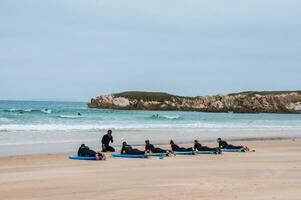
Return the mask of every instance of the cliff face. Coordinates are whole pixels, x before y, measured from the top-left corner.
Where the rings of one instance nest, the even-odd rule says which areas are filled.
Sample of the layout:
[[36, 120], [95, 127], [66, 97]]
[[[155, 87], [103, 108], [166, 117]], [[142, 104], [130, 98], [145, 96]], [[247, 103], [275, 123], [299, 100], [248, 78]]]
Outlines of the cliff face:
[[135, 92], [127, 92], [103, 96], [92, 98], [90, 103], [87, 105], [91, 108], [116, 109], [131, 110], [169, 110], [190, 111], [213, 112], [223, 112], [246, 113], [301, 113], [301, 91], [286, 91], [284, 92], [246, 92], [233, 94], [209, 96], [189, 97], [176, 96], [165, 93]]

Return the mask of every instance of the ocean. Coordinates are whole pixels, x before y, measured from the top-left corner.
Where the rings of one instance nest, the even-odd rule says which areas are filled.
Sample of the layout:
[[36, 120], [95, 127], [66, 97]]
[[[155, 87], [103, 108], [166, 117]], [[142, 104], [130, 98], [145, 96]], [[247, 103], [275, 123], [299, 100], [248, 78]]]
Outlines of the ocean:
[[174, 139], [177, 143], [188, 143], [197, 138], [203, 141], [213, 141], [218, 137], [229, 139], [275, 138], [292, 138], [301, 136], [301, 114], [244, 114], [222, 113], [183, 112], [173, 111], [144, 111], [122, 110], [94, 109], [88, 108], [86, 102], [64, 102], [42, 101], [1, 101], [0, 102], [0, 156], [39, 153], [63, 152], [68, 151], [75, 151], [82, 142], [89, 146], [96, 149], [100, 147], [100, 141], [103, 134], [109, 129], [113, 129], [113, 135], [115, 140], [114, 145], [119, 147], [122, 141], [127, 141], [132, 144], [143, 144], [145, 139], [149, 139], [156, 144], [166, 144], [170, 139]]

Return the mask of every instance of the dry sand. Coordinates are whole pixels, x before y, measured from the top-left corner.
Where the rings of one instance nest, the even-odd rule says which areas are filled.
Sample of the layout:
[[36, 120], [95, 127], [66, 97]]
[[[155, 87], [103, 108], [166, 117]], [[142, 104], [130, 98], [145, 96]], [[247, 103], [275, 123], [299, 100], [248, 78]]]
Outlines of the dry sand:
[[242, 199], [255, 200], [264, 199], [301, 200], [301, 140], [278, 140], [276, 141], [246, 141], [241, 143], [256, 149], [256, 153], [225, 153], [221, 155], [211, 155], [179, 156], [162, 159], [155, 158], [141, 159], [111, 158], [107, 161], [80, 161], [67, 159], [67, 154], [53, 154], [5, 157], [0, 157], [0, 199], [6, 200], [15, 199], [31, 199], [44, 200], [71, 199], [69, 200], [86, 199], [150, 199], [154, 200], [161, 199], [210, 199], [219, 200]]

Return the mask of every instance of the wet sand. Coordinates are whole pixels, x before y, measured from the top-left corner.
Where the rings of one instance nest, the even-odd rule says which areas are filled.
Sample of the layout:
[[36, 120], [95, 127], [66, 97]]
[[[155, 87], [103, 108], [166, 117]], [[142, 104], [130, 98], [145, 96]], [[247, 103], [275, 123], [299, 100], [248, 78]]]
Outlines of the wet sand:
[[21, 156], [0, 157], [0, 193], [1, 199], [37, 199], [41, 200], [66, 199], [74, 200], [81, 199], [170, 199], [244, 199], [248, 200], [261, 199], [278, 199], [295, 200], [300, 199], [301, 191], [301, 139], [294, 140], [252, 141], [237, 141], [233, 143], [247, 145], [257, 150], [256, 152], [242, 153], [225, 153], [221, 155], [209, 155], [179, 156], [161, 159], [156, 158], [142, 159], [110, 158], [106, 161], [85, 161], [71, 160], [67, 158], [68, 153], [31, 155]]

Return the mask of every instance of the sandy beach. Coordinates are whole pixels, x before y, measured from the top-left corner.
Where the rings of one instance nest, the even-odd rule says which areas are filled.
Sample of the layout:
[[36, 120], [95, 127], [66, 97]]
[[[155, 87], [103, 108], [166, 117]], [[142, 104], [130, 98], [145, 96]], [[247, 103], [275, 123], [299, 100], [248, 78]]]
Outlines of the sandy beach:
[[225, 153], [221, 155], [211, 155], [179, 156], [161, 159], [156, 158], [142, 159], [132, 159], [110, 158], [106, 161], [85, 161], [69, 160], [66, 156], [70, 153], [0, 157], [0, 189], [1, 199], [9, 200], [16, 199], [70, 199], [74, 200], [79, 199], [196, 199], [244, 199], [248, 200], [259, 199], [300, 199], [301, 189], [301, 139], [293, 140], [251, 141], [234, 142], [237, 144], [244, 144], [256, 149], [256, 152], [242, 153]]

